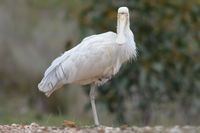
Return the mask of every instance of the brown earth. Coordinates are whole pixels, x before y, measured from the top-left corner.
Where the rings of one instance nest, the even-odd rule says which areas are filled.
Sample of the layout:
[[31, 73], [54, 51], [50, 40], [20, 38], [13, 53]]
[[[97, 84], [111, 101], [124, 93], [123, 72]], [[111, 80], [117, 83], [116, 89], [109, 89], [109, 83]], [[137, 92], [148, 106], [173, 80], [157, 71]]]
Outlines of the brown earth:
[[64, 122], [61, 127], [49, 126], [45, 126], [39, 125], [35, 123], [31, 123], [30, 125], [18, 124], [4, 125], [0, 125], [0, 133], [200, 133], [200, 126], [196, 127], [192, 126], [187, 126], [179, 127], [181, 126], [166, 127], [162, 126], [148, 127], [149, 126], [143, 127], [130, 126], [132, 127], [126, 126], [116, 127], [108, 127], [104, 126], [96, 127], [81, 127], [77, 126], [72, 122], [73, 123]]

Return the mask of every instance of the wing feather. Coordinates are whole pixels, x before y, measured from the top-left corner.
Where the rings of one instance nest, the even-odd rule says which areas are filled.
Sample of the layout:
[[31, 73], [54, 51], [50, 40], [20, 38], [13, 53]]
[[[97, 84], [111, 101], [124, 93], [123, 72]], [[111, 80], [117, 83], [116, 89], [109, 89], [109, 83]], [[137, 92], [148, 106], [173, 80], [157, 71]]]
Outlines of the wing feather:
[[38, 86], [39, 90], [45, 92], [46, 96], [50, 96], [53, 91], [60, 88], [63, 84], [72, 83], [80, 83], [80, 81], [84, 81], [83, 82], [87, 80], [88, 83], [95, 79], [96, 78], [94, 77], [103, 72], [108, 65], [111, 61], [105, 58], [107, 57], [105, 56], [109, 56], [109, 50], [111, 45], [109, 44], [113, 43], [114, 39], [116, 36], [116, 34], [112, 32], [102, 33], [104, 34], [95, 35], [91, 36], [84, 39], [80, 44], [68, 51], [67, 51], [62, 55], [54, 60], [50, 66], [45, 72], [44, 76], [41, 82], [40, 82]]

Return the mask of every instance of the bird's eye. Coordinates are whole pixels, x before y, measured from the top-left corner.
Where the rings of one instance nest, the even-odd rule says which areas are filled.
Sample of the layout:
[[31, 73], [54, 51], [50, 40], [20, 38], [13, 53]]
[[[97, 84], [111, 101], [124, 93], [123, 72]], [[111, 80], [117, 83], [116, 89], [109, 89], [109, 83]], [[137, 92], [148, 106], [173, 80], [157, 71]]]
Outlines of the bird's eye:
[[128, 14], [124, 12], [120, 12], [119, 15], [124, 15], [128, 16]]

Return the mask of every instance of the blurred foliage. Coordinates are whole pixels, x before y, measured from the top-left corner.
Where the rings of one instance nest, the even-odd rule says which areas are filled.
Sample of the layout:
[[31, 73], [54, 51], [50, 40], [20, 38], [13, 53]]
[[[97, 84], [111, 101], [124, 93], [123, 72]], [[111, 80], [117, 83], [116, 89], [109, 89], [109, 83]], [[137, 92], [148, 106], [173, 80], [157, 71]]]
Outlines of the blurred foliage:
[[[175, 117], [179, 110], [188, 118], [183, 118], [184, 122], [179, 122], [183, 124], [199, 123], [200, 119], [196, 119], [200, 111], [200, 62], [200, 14], [200, 0], [166, 0], [162, 1], [158, 0], [139, 0], [119, 1], [95, 0], [89, 2], [88, 7], [80, 10], [73, 18], [77, 19], [80, 23], [82, 30], [84, 36], [91, 31], [97, 33], [104, 32], [109, 30], [116, 31], [116, 16], [117, 8], [121, 6], [128, 6], [130, 10], [131, 28], [134, 31], [135, 39], [138, 49], [138, 58], [132, 63], [125, 64], [118, 75], [108, 83], [99, 89], [100, 94], [98, 102], [104, 102], [111, 112], [115, 112], [120, 123], [124, 123], [128, 122], [125, 116], [127, 110], [126, 103], [127, 99], [132, 103], [136, 102], [135, 106], [132, 109], [132, 111], [139, 109], [141, 113], [139, 117], [135, 115], [129, 117], [133, 117], [140, 119], [139, 123], [143, 125], [151, 123], [151, 112], [159, 108], [162, 110], [162, 105], [166, 103], [176, 103], [178, 111], [174, 112], [172, 111], [171, 117]], [[169, 108], [164, 106], [163, 110], [167, 110]]]
[[[118, 124], [122, 124], [126, 123], [130, 124], [145, 125], [149, 124], [153, 125], [158, 124], [196, 124], [200, 123], [200, 119], [197, 119], [200, 111], [200, 41], [200, 0], [123, 0], [119, 1], [113, 0], [36, 0], [23, 0], [17, 1], [0, 0], [0, 7], [3, 2], [12, 3], [11, 6], [5, 7], [14, 11], [18, 10], [17, 15], [13, 13], [13, 17], [21, 23], [22, 28], [24, 24], [23, 22], [33, 29], [37, 24], [37, 17], [44, 18], [47, 14], [52, 16], [47, 21], [52, 21], [54, 17], [58, 14], [62, 16], [62, 12], [56, 13], [61, 9], [65, 11], [65, 21], [73, 20], [79, 23], [81, 34], [81, 39], [89, 35], [110, 31], [116, 31], [116, 18], [118, 6], [127, 6], [130, 11], [131, 28], [134, 34], [138, 50], [138, 56], [136, 60], [129, 62], [123, 66], [118, 74], [110, 81], [98, 89], [99, 93], [97, 100], [98, 105], [106, 105], [109, 111], [115, 114]], [[0, 70], [0, 87], [5, 89], [0, 89], [0, 103], [3, 107], [0, 111], [1, 122], [10, 123], [14, 121], [18, 122], [30, 120], [27, 122], [36, 121], [46, 124], [57, 124], [65, 118], [60, 116], [65, 116], [68, 108], [65, 100], [67, 92], [60, 95], [54, 95], [47, 101], [41, 93], [41, 96], [36, 88], [40, 78], [36, 80], [29, 77], [19, 77], [19, 74], [14, 74], [10, 72], [10, 68], [18, 66], [10, 65], [12, 61], [8, 60], [8, 72]], [[17, 39], [22, 36], [25, 36], [25, 40], [31, 40], [26, 36], [28, 32], [24, 32], [23, 27], [20, 31], [13, 30], [11, 24], [11, 29], [17, 33]], [[72, 47], [73, 40], [69, 40], [66, 44], [66, 48]], [[27, 4], [31, 10], [25, 13]], [[19, 18], [25, 14], [27, 16], [25, 20]], [[39, 50], [45, 53], [47, 44], [44, 48]], [[25, 105], [32, 107], [31, 109], [24, 108]], [[88, 96], [89, 87], [86, 91]], [[23, 100], [18, 102], [17, 98]], [[17, 111], [23, 114], [16, 114]], [[19, 73], [24, 73], [22, 69]], [[47, 25], [45, 21], [43, 26]], [[36, 112], [30, 110], [33, 108]], [[9, 95], [10, 99], [6, 100]], [[65, 119], [70, 118], [68, 115]], [[25, 5], [25, 9], [21, 8]], [[35, 36], [39, 38], [41, 35]], [[5, 56], [9, 56], [8, 52]], [[52, 56], [47, 54], [46, 56]], [[58, 115], [52, 115], [51, 113]]]

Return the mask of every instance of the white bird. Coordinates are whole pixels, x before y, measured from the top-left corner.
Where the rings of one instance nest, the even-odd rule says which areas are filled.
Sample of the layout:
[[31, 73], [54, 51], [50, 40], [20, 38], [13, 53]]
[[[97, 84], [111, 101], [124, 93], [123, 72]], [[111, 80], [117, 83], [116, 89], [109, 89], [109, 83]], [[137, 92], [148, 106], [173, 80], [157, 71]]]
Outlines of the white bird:
[[117, 33], [112, 32], [108, 32], [100, 34], [89, 36], [82, 40], [82, 42], [72, 49], [67, 51], [62, 55], [54, 60], [49, 68], [45, 72], [44, 76], [42, 80], [38, 86], [39, 90], [45, 93], [48, 97], [56, 90], [60, 88], [65, 84], [69, 84], [76, 83], [82, 85], [90, 84], [91, 86], [90, 95], [90, 99], [92, 107], [93, 114], [95, 125], [99, 125], [99, 122], [96, 110], [95, 101], [95, 88], [105, 83], [114, 75], [118, 72], [122, 64], [127, 61], [136, 57], [136, 46], [134, 40], [134, 36], [130, 28], [129, 11], [127, 7], [121, 7], [118, 9], [117, 22]]

